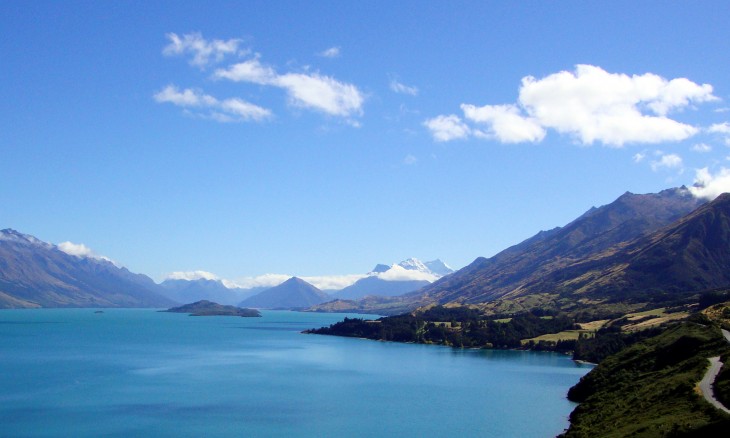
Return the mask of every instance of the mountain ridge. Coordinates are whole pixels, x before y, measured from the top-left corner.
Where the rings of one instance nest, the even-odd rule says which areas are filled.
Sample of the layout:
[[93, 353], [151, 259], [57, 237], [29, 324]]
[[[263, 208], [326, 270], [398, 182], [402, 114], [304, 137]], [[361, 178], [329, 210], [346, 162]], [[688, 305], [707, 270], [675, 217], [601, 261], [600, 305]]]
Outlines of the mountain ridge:
[[123, 267], [118, 267], [110, 261], [100, 258], [82, 257], [66, 253], [54, 245], [11, 229], [0, 230], [0, 308], [27, 307], [166, 307], [176, 303], [159, 294], [156, 283], [144, 274], [135, 274]]

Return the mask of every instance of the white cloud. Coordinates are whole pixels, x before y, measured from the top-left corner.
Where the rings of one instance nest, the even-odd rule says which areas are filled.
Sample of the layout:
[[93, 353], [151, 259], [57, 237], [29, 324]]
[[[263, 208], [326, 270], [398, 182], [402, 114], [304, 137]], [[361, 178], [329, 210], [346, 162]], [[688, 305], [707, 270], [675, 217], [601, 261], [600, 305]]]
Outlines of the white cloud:
[[700, 169], [696, 170], [694, 185], [688, 189], [696, 197], [704, 199], [712, 200], [723, 193], [730, 192], [730, 169], [722, 167], [719, 172], [712, 176], [707, 167]]
[[329, 58], [336, 58], [340, 56], [341, 52], [339, 47], [331, 47], [319, 53], [318, 55], [322, 57]]
[[339, 290], [351, 285], [362, 278], [366, 277], [366, 275], [360, 274], [350, 274], [348, 275], [315, 276], [304, 276], [299, 278], [301, 278], [309, 283], [322, 290]]
[[433, 282], [438, 279], [438, 277], [430, 273], [414, 270], [406, 269], [396, 264], [394, 265], [388, 270], [385, 272], [374, 274], [383, 280], [390, 281], [413, 281], [417, 280]]
[[[301, 279], [309, 283], [322, 290], [338, 290], [348, 286], [367, 275], [361, 274], [347, 274], [345, 275], [315, 276], [300, 276]], [[274, 287], [284, 282], [292, 277], [292, 275], [286, 274], [265, 274], [252, 277], [243, 277], [230, 282], [231, 286], [227, 287], [238, 287], [246, 289], [257, 287]]]
[[464, 113], [465, 118], [474, 122], [488, 125], [490, 134], [501, 142], [506, 143], [533, 142], [538, 142], [542, 140], [546, 133], [536, 120], [529, 117], [522, 116], [518, 107], [514, 105], [488, 105], [481, 107], [462, 103], [461, 108]]
[[726, 122], [715, 124], [712, 125], [708, 128], [708, 132], [712, 133], [729, 134], [730, 134], [730, 123]]
[[635, 163], [639, 163], [643, 161], [646, 157], [646, 154], [642, 152], [643, 153], [637, 153], [633, 156], [633, 160]]
[[233, 280], [233, 283], [238, 287], [246, 289], [257, 287], [274, 287], [284, 282], [293, 276], [290, 275], [280, 274], [265, 274], [253, 277], [244, 277]]
[[726, 122], [715, 124], [706, 129], [709, 133], [720, 134], [724, 136], [724, 141], [727, 146], [730, 146], [730, 123]]
[[169, 85], [153, 96], [156, 101], [161, 103], [165, 102], [172, 103], [178, 106], [185, 107], [197, 107], [216, 106], [218, 103], [217, 99], [209, 95], [205, 95], [198, 91], [190, 89], [180, 90], [173, 85]]
[[165, 279], [178, 280], [185, 280], [192, 281], [201, 279], [210, 280], [218, 280], [220, 279], [214, 274], [206, 271], [198, 270], [195, 271], [179, 271], [173, 272], [167, 275]]
[[274, 84], [287, 90], [291, 103], [296, 106], [319, 110], [331, 115], [340, 116], [351, 116], [361, 114], [364, 97], [354, 85], [340, 82], [330, 77], [313, 74], [289, 73], [277, 77]]
[[291, 104], [295, 106], [318, 110], [330, 115], [348, 117], [361, 114], [364, 101], [364, 96], [354, 85], [338, 81], [334, 78], [316, 73], [295, 73], [277, 74], [273, 68], [261, 64], [257, 57], [243, 62], [232, 65], [225, 69], [217, 69], [212, 76], [217, 79], [225, 79], [237, 82], [249, 82], [258, 84], [278, 87], [286, 90]]
[[699, 85], [685, 78], [667, 80], [655, 74], [631, 75], [607, 72], [599, 67], [588, 65], [578, 65], [573, 72], [565, 71], [552, 74], [540, 79], [529, 76], [522, 79], [517, 103], [508, 105], [487, 105], [480, 108], [466, 104], [462, 105], [466, 118], [474, 122], [486, 123], [492, 135], [502, 142], [541, 141], [545, 129], [552, 129], [559, 133], [571, 136], [583, 144], [602, 143], [609, 146], [620, 147], [627, 143], [654, 143], [683, 140], [697, 134], [698, 128], [667, 117], [670, 112], [684, 109], [694, 104], [717, 100], [712, 93], [712, 86], [707, 84]]
[[257, 57], [249, 60], [232, 65], [225, 69], [219, 69], [214, 72], [213, 77], [217, 79], [227, 79], [236, 82], [250, 82], [262, 85], [273, 85], [277, 75], [275, 71], [270, 67], [262, 65]]
[[409, 86], [402, 83], [395, 79], [392, 79], [389, 84], [390, 88], [393, 92], [401, 94], [405, 94], [413, 96], [417, 96], [419, 92], [418, 88], [414, 86]]
[[692, 146], [691, 150], [695, 152], [704, 153], [710, 152], [712, 149], [712, 147], [704, 143], [699, 143]]
[[69, 241], [58, 243], [57, 248], [67, 254], [81, 258], [89, 258], [99, 260], [103, 260], [114, 264], [118, 266], [116, 262], [106, 256], [100, 255], [82, 243], [77, 244]]
[[59, 249], [67, 254], [75, 256], [82, 258], [90, 257], [94, 255], [93, 251], [90, 248], [83, 244], [76, 244], [69, 241], [61, 243], [57, 245]]
[[189, 62], [193, 65], [202, 68], [212, 62], [219, 62], [223, 60], [226, 55], [235, 54], [240, 54], [238, 47], [241, 43], [241, 39], [230, 39], [226, 41], [220, 40], [205, 40], [200, 33], [196, 33], [186, 34], [181, 37], [174, 33], [169, 33], [165, 36], [171, 41], [163, 50], [163, 54], [168, 56], [188, 54], [193, 56]]
[[271, 117], [271, 112], [267, 109], [258, 106], [238, 98], [231, 98], [220, 102], [220, 108], [229, 113], [237, 115], [242, 120], [251, 120], [260, 121]]
[[238, 98], [232, 98], [221, 101], [214, 97], [195, 90], [189, 89], [181, 90], [173, 85], [169, 85], [153, 96], [156, 101], [160, 103], [170, 103], [185, 108], [192, 108], [209, 109], [210, 113], [202, 114], [202, 116], [221, 122], [248, 121], [262, 121], [273, 116], [271, 111]]
[[411, 154], [409, 154], [403, 159], [403, 163], [407, 165], [413, 165], [417, 163], [418, 161], [417, 157]]
[[651, 169], [655, 172], [662, 169], [681, 169], [683, 165], [683, 160], [679, 155], [675, 154], [662, 154], [660, 159], [651, 162], [650, 165]]
[[441, 115], [425, 121], [424, 124], [430, 131], [433, 137], [436, 141], [443, 142], [459, 139], [467, 138], [471, 132], [470, 128], [457, 116], [452, 114], [453, 115]]

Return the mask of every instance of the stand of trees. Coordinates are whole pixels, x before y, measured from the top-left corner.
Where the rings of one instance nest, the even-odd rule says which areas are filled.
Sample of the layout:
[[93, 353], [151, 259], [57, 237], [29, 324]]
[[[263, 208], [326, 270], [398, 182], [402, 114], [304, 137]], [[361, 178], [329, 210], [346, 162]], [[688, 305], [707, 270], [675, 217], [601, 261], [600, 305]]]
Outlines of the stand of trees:
[[575, 324], [572, 319], [563, 314], [551, 316], [538, 316], [531, 312], [524, 313], [503, 319], [485, 318], [478, 311], [464, 307], [452, 308], [437, 306], [417, 314], [406, 314], [370, 321], [354, 318], [346, 318], [342, 321], [319, 329], [307, 330], [308, 333], [342, 336], [401, 342], [426, 343], [463, 347], [512, 348], [523, 347], [520, 340], [574, 328]]

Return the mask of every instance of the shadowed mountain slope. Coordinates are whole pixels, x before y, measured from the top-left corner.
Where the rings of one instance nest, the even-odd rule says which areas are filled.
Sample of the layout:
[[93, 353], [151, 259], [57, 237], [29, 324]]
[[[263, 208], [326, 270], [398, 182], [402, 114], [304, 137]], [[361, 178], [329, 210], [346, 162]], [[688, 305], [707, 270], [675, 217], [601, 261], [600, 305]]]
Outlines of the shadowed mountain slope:
[[702, 204], [683, 187], [663, 191], [657, 194], [638, 195], [627, 192], [612, 203], [598, 208], [593, 208], [566, 226], [543, 232], [490, 258], [478, 258], [470, 265], [414, 293], [422, 299], [443, 303], [456, 301], [472, 303], [487, 302], [509, 294], [519, 294], [527, 285], [535, 283], [554, 272], [580, 262], [612, 247], [658, 229], [677, 220]]
[[159, 294], [158, 286], [147, 276], [133, 273], [124, 268], [118, 267], [108, 260], [70, 255], [60, 250], [56, 246], [10, 229], [0, 230], [0, 308], [33, 307], [167, 307], [176, 303]]

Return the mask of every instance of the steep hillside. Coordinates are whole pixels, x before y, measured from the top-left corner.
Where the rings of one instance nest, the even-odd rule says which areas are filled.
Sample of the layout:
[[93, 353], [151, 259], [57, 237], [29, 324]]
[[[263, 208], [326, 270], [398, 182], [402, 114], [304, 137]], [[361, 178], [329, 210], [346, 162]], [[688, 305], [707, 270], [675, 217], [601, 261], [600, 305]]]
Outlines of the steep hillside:
[[175, 302], [159, 294], [158, 286], [147, 276], [132, 273], [125, 268], [118, 267], [108, 260], [70, 255], [53, 245], [13, 230], [0, 230], [0, 308], [27, 307], [168, 307]]
[[629, 347], [603, 361], [570, 390], [568, 398], [581, 403], [571, 415], [571, 425], [565, 436], [569, 438], [640, 436], [644, 437], [687, 436], [708, 437], [725, 435], [730, 425], [730, 417], [710, 405], [697, 394], [695, 387], [709, 366], [708, 358], [714, 356], [729, 357], [730, 348], [717, 327], [695, 317], [692, 322], [680, 323], [651, 338]]
[[657, 194], [636, 195], [627, 192], [612, 203], [599, 208], [594, 208], [564, 227], [543, 232], [488, 259], [481, 257], [468, 266], [420, 290], [416, 293], [435, 302], [444, 303], [455, 301], [470, 303], [488, 302], [509, 294], [520, 293], [527, 285], [535, 283], [547, 275], [577, 263], [645, 233], [652, 232], [675, 221], [694, 210], [701, 203], [684, 188], [663, 190]]
[[716, 199], [677, 221], [651, 234], [640, 237], [624, 245], [601, 252], [565, 268], [556, 271], [531, 284], [526, 284], [520, 294], [554, 290], [563, 293], [578, 294], [592, 298], [617, 300], [642, 298], [649, 299], [654, 295], [679, 292], [704, 290], [730, 285], [730, 194], [723, 194]]

